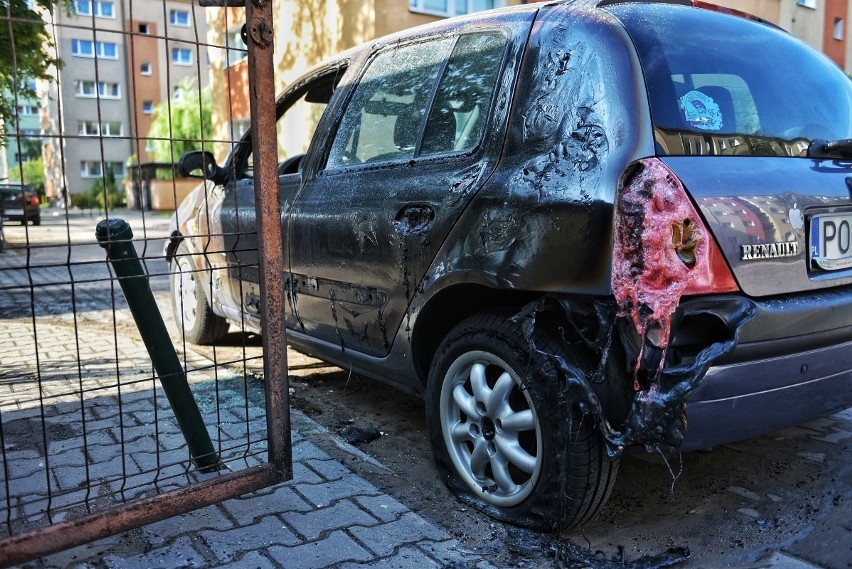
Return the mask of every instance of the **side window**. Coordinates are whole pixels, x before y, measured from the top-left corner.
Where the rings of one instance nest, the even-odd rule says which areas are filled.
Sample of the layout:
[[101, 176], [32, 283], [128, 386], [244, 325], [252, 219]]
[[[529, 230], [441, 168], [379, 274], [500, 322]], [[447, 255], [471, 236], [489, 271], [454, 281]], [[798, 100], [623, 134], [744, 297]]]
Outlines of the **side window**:
[[506, 42], [505, 35], [503, 34], [465, 35], [460, 37], [454, 49], [441, 82], [426, 125], [421, 151], [423, 155], [471, 150], [478, 145], [482, 137]]
[[[344, 71], [340, 69], [337, 73], [322, 78], [312, 83], [296, 99], [292, 101], [279, 118], [276, 125], [279, 175], [295, 173], [299, 170], [300, 162], [309, 147], [318, 124], [330, 100], [337, 83]], [[253, 152], [246, 157], [241, 177], [253, 177]]]
[[[377, 56], [368, 69], [353, 95], [333, 143], [327, 166], [332, 168], [353, 164], [406, 160], [419, 156], [468, 151], [476, 147], [482, 138], [507, 38], [502, 33], [463, 34], [456, 40], [447, 38], [395, 48]], [[439, 73], [442, 73], [424, 128], [422, 124]]]
[[438, 40], [397, 47], [380, 54], [373, 60], [353, 94], [337, 132], [326, 167], [331, 168], [360, 163], [410, 159], [414, 156], [422, 117], [441, 68], [452, 43], [452, 37]]

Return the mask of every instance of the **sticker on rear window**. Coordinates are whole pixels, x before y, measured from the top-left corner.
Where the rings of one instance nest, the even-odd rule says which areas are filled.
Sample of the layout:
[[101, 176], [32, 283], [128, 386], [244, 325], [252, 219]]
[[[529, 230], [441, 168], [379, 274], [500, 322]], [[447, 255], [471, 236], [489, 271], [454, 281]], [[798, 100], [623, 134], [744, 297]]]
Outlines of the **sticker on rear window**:
[[680, 106], [684, 112], [686, 121], [690, 126], [701, 130], [714, 131], [720, 130], [722, 126], [722, 118], [719, 106], [711, 97], [699, 91], [692, 91], [680, 98]]

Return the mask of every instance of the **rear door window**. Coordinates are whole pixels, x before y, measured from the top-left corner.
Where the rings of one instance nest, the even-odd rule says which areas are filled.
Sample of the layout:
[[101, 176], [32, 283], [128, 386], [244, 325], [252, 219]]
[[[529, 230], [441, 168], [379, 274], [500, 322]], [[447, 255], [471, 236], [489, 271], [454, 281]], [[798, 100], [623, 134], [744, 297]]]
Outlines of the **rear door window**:
[[418, 157], [469, 151], [478, 146], [484, 131], [507, 38], [499, 31], [479, 34], [466, 34], [456, 38], [446, 37], [391, 48], [378, 55], [369, 66], [351, 98], [333, 142], [327, 163], [329, 169], [359, 164], [373, 164], [411, 160]]
[[440, 40], [407, 45], [390, 49], [378, 55], [369, 66], [354, 93], [335, 137], [327, 164], [331, 168], [353, 164], [407, 160], [414, 156], [421, 121], [432, 90], [452, 43], [451, 37]]

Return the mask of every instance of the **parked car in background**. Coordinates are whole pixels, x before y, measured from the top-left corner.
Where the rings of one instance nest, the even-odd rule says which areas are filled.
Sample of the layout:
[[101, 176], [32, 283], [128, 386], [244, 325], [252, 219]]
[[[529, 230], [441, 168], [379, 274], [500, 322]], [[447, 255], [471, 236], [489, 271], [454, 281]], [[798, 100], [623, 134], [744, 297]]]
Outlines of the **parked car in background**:
[[11, 221], [17, 221], [24, 225], [28, 223], [38, 226], [41, 222], [41, 218], [40, 201], [34, 189], [28, 185], [16, 184], [0, 184], [0, 211], [6, 220]]
[[[279, 174], [289, 342], [304, 352], [425, 396], [429, 435], [441, 474], [462, 499], [501, 519], [543, 530], [587, 523], [603, 506], [615, 480], [619, 455], [629, 444], [667, 451], [710, 447], [757, 435], [852, 406], [852, 82], [825, 57], [771, 24], [702, 2], [624, 2], [610, 1], [536, 3], [454, 19], [410, 30], [343, 53], [298, 80], [278, 99]], [[188, 342], [215, 343], [233, 322], [259, 331], [261, 309], [251, 138], [246, 134], [222, 167], [204, 151], [184, 155], [181, 169], [207, 179], [177, 210], [165, 255], [173, 265], [173, 305]]]

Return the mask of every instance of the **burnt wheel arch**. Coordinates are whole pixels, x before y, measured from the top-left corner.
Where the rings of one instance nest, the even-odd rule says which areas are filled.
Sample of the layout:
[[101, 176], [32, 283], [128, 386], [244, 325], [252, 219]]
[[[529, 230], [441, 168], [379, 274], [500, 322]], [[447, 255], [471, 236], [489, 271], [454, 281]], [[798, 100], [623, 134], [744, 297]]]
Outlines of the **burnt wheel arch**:
[[462, 284], [449, 287], [437, 293], [419, 310], [412, 335], [411, 348], [416, 369], [421, 385], [426, 386], [432, 361], [442, 341], [457, 324], [471, 316], [492, 309], [518, 309], [535, 297], [530, 293], [495, 289], [477, 284]]

